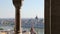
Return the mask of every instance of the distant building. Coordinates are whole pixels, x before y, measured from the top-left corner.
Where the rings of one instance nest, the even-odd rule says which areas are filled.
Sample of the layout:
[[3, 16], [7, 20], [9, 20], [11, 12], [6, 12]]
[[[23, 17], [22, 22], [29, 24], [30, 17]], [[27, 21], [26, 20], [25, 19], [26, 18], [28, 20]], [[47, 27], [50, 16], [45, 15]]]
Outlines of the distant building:
[[42, 20], [40, 19], [36, 16], [35, 19], [26, 19], [24, 20], [23, 18], [22, 22], [22, 26], [25, 27], [31, 27], [33, 23], [34, 27], [43, 28], [44, 27], [43, 18]]
[[[34, 27], [43, 28], [44, 26], [43, 20], [44, 22], [44, 20], [37, 17], [37, 16], [33, 19], [21, 19], [22, 24], [21, 22], [22, 26], [23, 27], [31, 27], [33, 22]], [[1, 19], [1, 23], [0, 26], [1, 24], [6, 25], [11, 26], [15, 25], [15, 19], [3, 19], [2, 21]], [[8, 24], [9, 24], [10, 25], [8, 25]]]

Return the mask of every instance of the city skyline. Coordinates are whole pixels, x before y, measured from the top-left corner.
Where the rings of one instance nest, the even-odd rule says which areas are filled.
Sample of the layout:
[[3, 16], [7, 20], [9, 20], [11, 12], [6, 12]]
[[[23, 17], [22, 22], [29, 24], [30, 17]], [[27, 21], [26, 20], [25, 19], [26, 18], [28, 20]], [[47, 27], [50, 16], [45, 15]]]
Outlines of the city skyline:
[[[44, 0], [24, 0], [22, 4], [21, 11], [21, 18], [36, 18], [34, 17], [38, 16], [38, 18], [44, 18]], [[0, 9], [0, 18], [15, 18], [15, 9], [13, 5], [12, 0], [0, 0], [0, 6], [1, 4]]]

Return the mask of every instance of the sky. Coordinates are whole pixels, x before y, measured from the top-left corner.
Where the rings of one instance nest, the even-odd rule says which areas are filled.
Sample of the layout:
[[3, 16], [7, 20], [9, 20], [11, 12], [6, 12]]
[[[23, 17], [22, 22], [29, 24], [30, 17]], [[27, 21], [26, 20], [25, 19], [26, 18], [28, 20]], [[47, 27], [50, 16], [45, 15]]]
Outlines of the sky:
[[[44, 18], [44, 0], [24, 0], [22, 4], [21, 11], [21, 18], [35, 18], [37, 16], [39, 18]], [[12, 2], [12, 0], [0, 0], [0, 18], [15, 18], [15, 8]]]

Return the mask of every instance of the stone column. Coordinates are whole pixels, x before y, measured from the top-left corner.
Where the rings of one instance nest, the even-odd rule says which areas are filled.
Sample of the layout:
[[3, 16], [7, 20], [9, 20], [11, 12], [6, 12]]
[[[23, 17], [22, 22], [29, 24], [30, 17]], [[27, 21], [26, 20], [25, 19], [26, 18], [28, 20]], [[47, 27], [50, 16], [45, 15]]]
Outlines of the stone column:
[[22, 3], [22, 0], [13, 0], [13, 3], [15, 7], [16, 12], [15, 15], [16, 13], [15, 18], [15, 23], [16, 21], [15, 26], [15, 34], [17, 34], [22, 33], [21, 26], [21, 16], [20, 11]]

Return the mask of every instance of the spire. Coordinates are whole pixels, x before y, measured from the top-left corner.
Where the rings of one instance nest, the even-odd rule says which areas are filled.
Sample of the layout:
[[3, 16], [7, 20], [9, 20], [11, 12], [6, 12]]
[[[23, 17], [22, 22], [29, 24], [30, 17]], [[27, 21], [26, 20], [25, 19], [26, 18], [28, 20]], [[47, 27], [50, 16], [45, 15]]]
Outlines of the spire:
[[37, 15], [35, 18], [36, 19], [38, 19]]

